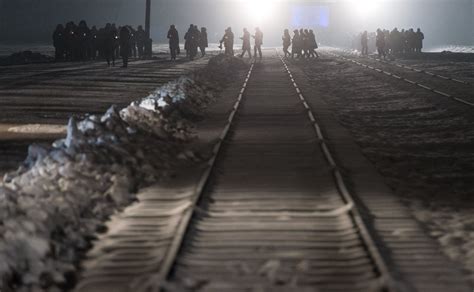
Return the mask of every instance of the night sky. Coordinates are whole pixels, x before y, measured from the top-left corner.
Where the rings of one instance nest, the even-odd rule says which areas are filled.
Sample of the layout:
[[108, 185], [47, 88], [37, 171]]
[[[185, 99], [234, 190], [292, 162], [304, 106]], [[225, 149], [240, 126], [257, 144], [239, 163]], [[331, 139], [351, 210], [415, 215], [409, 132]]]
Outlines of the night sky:
[[[373, 31], [379, 26], [387, 29], [419, 27], [425, 32], [427, 47], [447, 44], [472, 45], [474, 41], [473, 15], [474, 9], [474, 0], [380, 0], [379, 8], [368, 15], [358, 15], [353, 2], [341, 1], [274, 1], [271, 17], [260, 24], [265, 33], [266, 45], [275, 45], [280, 43], [280, 36], [282, 29], [303, 26], [316, 29], [326, 43], [343, 44], [348, 36], [365, 29]], [[145, 0], [0, 0], [0, 43], [17, 42], [48, 42], [55, 25], [72, 20], [77, 23], [83, 18], [90, 26], [95, 25], [101, 26], [108, 22], [136, 25], [143, 24]], [[239, 34], [244, 26], [252, 29], [257, 25], [248, 14], [255, 14], [250, 1], [237, 0], [152, 0], [152, 36], [155, 42], [164, 42], [166, 32], [170, 24], [174, 23], [182, 33], [192, 23], [208, 27], [211, 42], [216, 41], [221, 35], [225, 27], [230, 26]]]

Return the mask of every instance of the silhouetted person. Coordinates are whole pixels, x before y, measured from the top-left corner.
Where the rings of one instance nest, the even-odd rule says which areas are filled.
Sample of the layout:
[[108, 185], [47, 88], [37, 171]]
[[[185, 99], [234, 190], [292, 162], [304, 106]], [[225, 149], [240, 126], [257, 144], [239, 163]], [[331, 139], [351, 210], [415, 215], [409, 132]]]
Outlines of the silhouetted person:
[[201, 28], [201, 29], [199, 41], [199, 46], [201, 53], [202, 56], [205, 56], [206, 52], [207, 51], [205, 51], [208, 46], [208, 40], [207, 29], [204, 27]]
[[116, 59], [120, 57], [120, 50], [119, 37], [118, 35], [121, 29], [120, 25], [117, 29], [117, 27], [115, 23], [112, 23], [112, 30], [114, 30], [116, 35], [114, 45], [114, 55]]
[[193, 60], [197, 53], [198, 42], [199, 36], [199, 32], [196, 27], [192, 24], [191, 24], [184, 38], [185, 38], [185, 48], [187, 56], [192, 60]]
[[414, 52], [415, 45], [416, 39], [416, 34], [413, 29], [409, 29], [407, 32], [407, 38], [408, 48], [409, 52]]
[[309, 30], [308, 34], [309, 50], [309, 56], [319, 58], [319, 56], [316, 50], [318, 47], [316, 39], [316, 37], [313, 30]]
[[64, 58], [65, 49], [65, 45], [64, 28], [62, 24], [58, 24], [53, 34], [53, 44], [55, 48], [55, 59], [56, 61], [61, 60]]
[[403, 53], [407, 53], [409, 52], [408, 41], [408, 36], [409, 32], [407, 30], [403, 29], [402, 29], [401, 33], [401, 37]]
[[294, 30], [294, 35], [292, 41], [292, 58], [294, 58], [296, 53], [296, 55], [299, 59], [300, 58], [302, 49], [301, 50], [302, 44], [302, 40], [301, 38], [298, 30]]
[[128, 63], [129, 57], [131, 53], [132, 48], [131, 47], [131, 33], [130, 29], [126, 26], [123, 26], [120, 30], [119, 38], [120, 50], [120, 54], [122, 58], [123, 62], [123, 67], [126, 68], [128, 67]]
[[84, 20], [80, 21], [79, 25], [76, 31], [77, 31], [77, 36], [78, 46], [77, 50], [78, 54], [78, 58], [83, 61], [87, 60], [89, 58], [88, 53], [89, 46], [90, 40], [90, 30]]
[[421, 53], [422, 51], [423, 45], [424, 35], [421, 31], [419, 27], [416, 32], [416, 39], [415, 46], [415, 50], [417, 53]]
[[194, 43], [193, 50], [194, 58], [197, 55], [200, 43], [201, 37], [201, 33], [197, 25], [194, 25], [193, 32]]
[[391, 31], [390, 35], [392, 46], [392, 54], [398, 54], [402, 52], [402, 41], [400, 33], [397, 28], [395, 28]]
[[243, 30], [243, 36], [239, 39], [242, 39], [243, 43], [242, 44], [242, 53], [239, 57], [243, 57], [247, 51], [250, 58], [252, 57], [251, 50], [250, 38], [251, 36], [247, 29], [245, 27]]
[[291, 55], [288, 49], [290, 47], [291, 43], [291, 37], [288, 29], [285, 29], [282, 37], [283, 45], [283, 51], [285, 55], [285, 57], [289, 57]]
[[89, 55], [92, 60], [96, 60], [97, 56], [98, 46], [98, 31], [96, 27], [97, 26], [93, 26], [90, 31], [90, 36], [89, 51]]
[[167, 37], [169, 40], [169, 45], [171, 57], [171, 60], [176, 60], [176, 55], [177, 57], [179, 46], [179, 34], [176, 28], [175, 29], [175, 25], [171, 25], [168, 32]]
[[364, 31], [361, 36], [361, 40], [362, 54], [363, 56], [367, 56], [368, 54], [368, 35], [367, 31]]
[[224, 44], [225, 52], [226, 55], [233, 56], [234, 54], [233, 48], [234, 42], [234, 35], [230, 26], [225, 31], [225, 33], [223, 37], [220, 41], [220, 48], [222, 48], [222, 44]]
[[112, 66], [115, 66], [115, 45], [117, 37], [117, 32], [113, 26], [109, 23], [105, 27], [104, 31], [103, 42], [103, 46], [104, 56], [106, 60], [109, 68], [112, 62]]
[[137, 50], [139, 58], [143, 58], [144, 57], [146, 41], [146, 34], [142, 26], [140, 24], [137, 29], [135, 39], [136, 37], [137, 49]]
[[65, 47], [66, 59], [70, 61], [74, 60], [76, 56], [76, 25], [72, 22], [68, 22], [66, 25], [64, 32]]
[[259, 27], [256, 27], [255, 31], [255, 35], [253, 37], [255, 40], [254, 47], [254, 51], [255, 59], [257, 56], [257, 51], [258, 53], [260, 58], [262, 58], [262, 52], [261, 47], [263, 43], [263, 34]]
[[386, 45], [385, 40], [385, 36], [384, 32], [380, 29], [377, 29], [376, 40], [376, 45], [379, 57], [379, 58], [383, 57], [385, 60], [386, 56], [385, 45]]
[[301, 49], [300, 55], [301, 57], [305, 57], [305, 46], [307, 43], [306, 36], [304, 32], [304, 29], [300, 29], [299, 31], [300, 41], [300, 51]]
[[137, 40], [136, 31], [132, 26], [128, 26], [129, 29], [131, 34], [130, 45], [131, 43], [131, 51], [130, 56], [136, 58], [137, 56]]
[[387, 30], [383, 30], [385, 42], [385, 53], [388, 55], [392, 48], [392, 44], [390, 36], [390, 32]]

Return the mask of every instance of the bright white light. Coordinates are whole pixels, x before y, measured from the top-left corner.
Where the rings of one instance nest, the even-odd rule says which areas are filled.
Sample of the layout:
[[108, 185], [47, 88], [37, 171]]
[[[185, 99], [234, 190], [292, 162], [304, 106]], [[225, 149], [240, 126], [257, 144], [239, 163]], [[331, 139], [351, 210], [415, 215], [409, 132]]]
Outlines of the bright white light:
[[245, 6], [246, 13], [249, 19], [256, 25], [262, 25], [266, 21], [271, 18], [275, 10], [275, 0], [248, 0], [243, 3]]
[[377, 10], [379, 4], [379, 0], [351, 0], [350, 2], [352, 3], [352, 7], [359, 18], [367, 18], [373, 15], [374, 15]]

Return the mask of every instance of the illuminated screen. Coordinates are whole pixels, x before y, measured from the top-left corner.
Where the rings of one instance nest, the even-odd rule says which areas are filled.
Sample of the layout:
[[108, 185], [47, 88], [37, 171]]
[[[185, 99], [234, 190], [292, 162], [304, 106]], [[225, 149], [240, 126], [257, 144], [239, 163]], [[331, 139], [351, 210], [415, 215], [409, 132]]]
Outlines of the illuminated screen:
[[292, 13], [291, 20], [291, 24], [294, 28], [327, 27], [329, 26], [329, 6], [313, 5], [293, 5], [291, 9]]

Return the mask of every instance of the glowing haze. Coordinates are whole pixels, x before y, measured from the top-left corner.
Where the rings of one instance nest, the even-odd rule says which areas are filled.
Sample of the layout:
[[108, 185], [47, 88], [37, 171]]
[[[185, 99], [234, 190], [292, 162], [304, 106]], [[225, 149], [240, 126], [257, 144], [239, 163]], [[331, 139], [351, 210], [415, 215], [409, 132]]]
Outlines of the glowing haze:
[[[166, 33], [170, 24], [175, 24], [182, 36], [190, 23], [208, 27], [209, 41], [214, 42], [221, 38], [225, 28], [231, 25], [238, 38], [244, 26], [252, 32], [256, 26], [261, 27], [265, 35], [263, 45], [280, 45], [283, 28], [313, 28], [318, 36], [318, 40], [330, 44], [346, 44], [352, 35], [364, 30], [374, 31], [379, 27], [388, 29], [399, 28], [420, 28], [424, 31], [427, 45], [461, 44], [472, 46], [474, 33], [473, 0], [335, 0], [331, 1], [315, 0], [152, 0], [152, 36], [155, 42], [166, 42]], [[102, 26], [107, 22], [137, 26], [144, 23], [144, 14], [145, 0], [0, 0], [0, 43], [15, 41], [33, 41], [50, 42], [52, 32], [56, 24], [74, 20], [77, 24], [82, 18], [90, 25]]]

